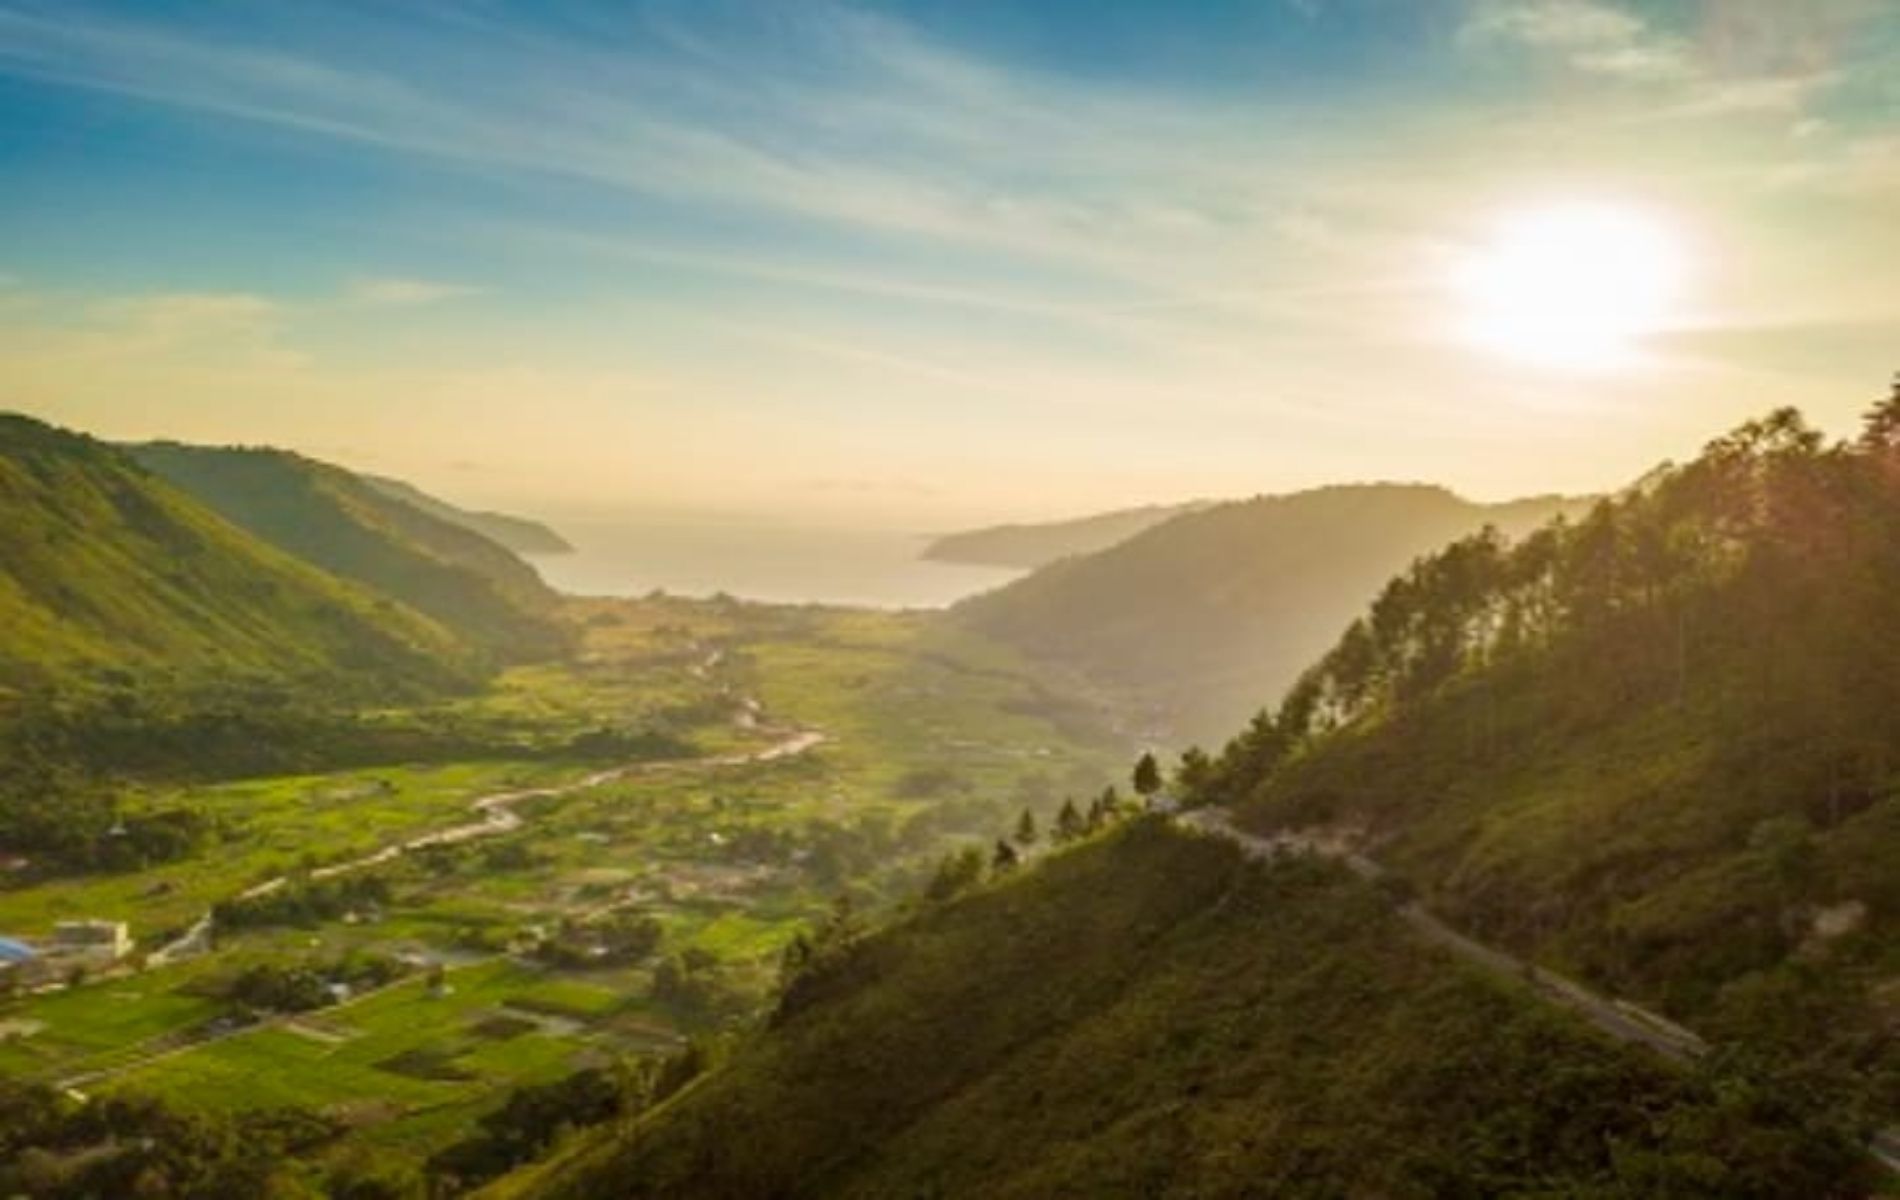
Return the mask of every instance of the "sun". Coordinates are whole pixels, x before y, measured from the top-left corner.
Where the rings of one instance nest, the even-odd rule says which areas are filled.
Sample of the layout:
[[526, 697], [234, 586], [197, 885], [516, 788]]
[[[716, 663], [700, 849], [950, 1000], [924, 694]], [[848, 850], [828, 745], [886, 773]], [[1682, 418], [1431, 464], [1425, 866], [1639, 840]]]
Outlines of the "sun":
[[1575, 202], [1519, 211], [1502, 219], [1488, 237], [1457, 260], [1450, 283], [1460, 309], [1460, 333], [1467, 342], [1525, 363], [1571, 370], [1611, 369], [1638, 361], [1644, 339], [1671, 325], [1680, 302], [1685, 264], [1679, 241], [1663, 223], [1636, 209], [1609, 204]]

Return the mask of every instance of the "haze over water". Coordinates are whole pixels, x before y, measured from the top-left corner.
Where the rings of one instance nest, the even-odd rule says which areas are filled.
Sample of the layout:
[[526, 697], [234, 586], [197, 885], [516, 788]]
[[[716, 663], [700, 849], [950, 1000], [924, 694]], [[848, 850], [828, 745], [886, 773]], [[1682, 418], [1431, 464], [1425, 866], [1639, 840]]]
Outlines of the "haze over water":
[[1020, 576], [1016, 569], [931, 562], [919, 557], [930, 537], [910, 530], [814, 527], [706, 516], [651, 515], [557, 521], [558, 530], [577, 548], [574, 554], [537, 558], [534, 563], [546, 580], [560, 590], [583, 595], [642, 595], [657, 589], [683, 596], [708, 596], [721, 592], [742, 598], [783, 603], [818, 603], [889, 608], [941, 607]]

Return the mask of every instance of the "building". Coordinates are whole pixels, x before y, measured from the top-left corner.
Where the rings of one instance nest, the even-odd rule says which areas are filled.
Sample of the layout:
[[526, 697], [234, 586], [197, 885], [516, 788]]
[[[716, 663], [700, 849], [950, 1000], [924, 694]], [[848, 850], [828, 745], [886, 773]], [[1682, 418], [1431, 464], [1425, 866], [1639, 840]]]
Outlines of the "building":
[[126, 922], [101, 920], [59, 921], [55, 926], [52, 942], [47, 948], [47, 953], [64, 957], [79, 957], [96, 958], [115, 962], [131, 952], [133, 945]]
[[43, 961], [33, 947], [16, 939], [0, 936], [0, 993], [33, 986], [42, 981], [44, 974]]

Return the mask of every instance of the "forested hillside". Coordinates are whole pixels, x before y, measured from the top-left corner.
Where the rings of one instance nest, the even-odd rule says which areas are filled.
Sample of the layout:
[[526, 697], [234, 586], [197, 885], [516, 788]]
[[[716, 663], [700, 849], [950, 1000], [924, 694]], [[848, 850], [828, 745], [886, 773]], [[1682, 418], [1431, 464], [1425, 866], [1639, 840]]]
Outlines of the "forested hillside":
[[1331, 652], [1206, 770], [1189, 770], [1196, 799], [1243, 803], [1257, 827], [1328, 824], [1359, 833], [1370, 853], [1421, 888], [1429, 905], [1469, 929], [1662, 1007], [1712, 1038], [1795, 1064], [1887, 1117], [1900, 1110], [1900, 874], [1900, 511], [1900, 387], [1854, 443], [1829, 446], [1792, 411], [1779, 411], [1711, 444], [1698, 460], [1509, 549], [1489, 535], [1463, 540], [1395, 579]]
[[565, 643], [560, 629], [547, 616], [556, 598], [530, 566], [487, 537], [417, 507], [340, 468], [281, 450], [201, 447], [162, 442], [130, 447], [130, 453], [141, 463], [246, 530], [331, 573], [369, 586], [431, 617], [475, 646], [504, 660], [531, 659], [557, 653]]
[[954, 616], [970, 627], [1072, 668], [1127, 695], [1160, 740], [1210, 740], [1225, 737], [1324, 651], [1384, 582], [1418, 556], [1490, 524], [1510, 533], [1525, 531], [1580, 502], [1546, 497], [1502, 505], [1477, 505], [1436, 486], [1379, 484], [1341, 487], [1228, 503], [1177, 517], [1097, 554], [1056, 562], [1011, 585], [957, 605]]
[[1248, 862], [1227, 843], [1181, 833], [1149, 818], [838, 951], [791, 991], [772, 1027], [738, 1049], [732, 1061], [636, 1122], [498, 1190], [536, 1197], [1247, 1196], [1850, 1196], [1864, 1189], [1866, 1169], [1850, 1137], [1738, 1075], [1685, 1076], [1585, 1032], [1502, 982], [1476, 976], [1405, 934], [1378, 893], [1312, 861]]
[[0, 415], [0, 684], [19, 702], [47, 693], [105, 687], [186, 685], [211, 679], [301, 681], [367, 694], [435, 688], [472, 679], [472, 664], [447, 631], [408, 610], [341, 582], [242, 532], [107, 445], [17, 415]]
[[1122, 510], [1063, 521], [1002, 525], [944, 535], [930, 542], [922, 557], [937, 561], [1033, 569], [1066, 557], [1096, 553], [1185, 513], [1207, 507], [1208, 502], [1196, 501], [1170, 505], [1154, 505]]

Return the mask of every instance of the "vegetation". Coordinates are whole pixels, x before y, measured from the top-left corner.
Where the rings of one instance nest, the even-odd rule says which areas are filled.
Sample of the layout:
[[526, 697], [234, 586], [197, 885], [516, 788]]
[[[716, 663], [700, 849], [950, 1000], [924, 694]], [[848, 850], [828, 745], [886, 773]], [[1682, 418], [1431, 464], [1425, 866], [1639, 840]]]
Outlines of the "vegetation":
[[502, 546], [460, 523], [419, 507], [343, 469], [280, 450], [200, 447], [162, 441], [129, 448], [131, 456], [236, 525], [323, 570], [373, 589], [431, 618], [480, 650], [506, 660], [545, 658], [564, 649], [564, 633], [549, 615], [557, 599], [530, 567]]
[[[138, 710], [122, 724], [36, 725], [45, 744], [89, 755], [88, 746], [123, 746], [126, 782], [99, 788], [101, 811], [132, 821], [180, 810], [202, 815], [205, 840], [163, 862], [54, 870], [50, 860], [0, 878], [0, 929], [33, 942], [68, 917], [127, 918], [143, 953], [169, 944], [214, 908], [211, 945], [128, 973], [98, 972], [81, 986], [0, 1002], [0, 1074], [76, 1085], [90, 1095], [145, 1094], [216, 1123], [296, 1103], [333, 1127], [327, 1139], [294, 1152], [308, 1186], [336, 1195], [406, 1195], [461, 1186], [561, 1140], [535, 1114], [557, 1109], [576, 1125], [585, 1109], [536, 1090], [617, 1062], [653, 1097], [681, 1087], [718, 1057], [720, 1042], [771, 1009], [789, 944], [828, 925], [842, 897], [852, 930], [869, 927], [919, 891], [944, 852], [991, 836], [1026, 808], [1054, 823], [1065, 793], [1086, 795], [1126, 753], [1036, 682], [1016, 656], [918, 617], [663, 599], [574, 602], [565, 613], [584, 642], [575, 657], [506, 669], [479, 692], [367, 712], [288, 707], [311, 724], [272, 733], [274, 713], [232, 705], [228, 737], [205, 721], [201, 757]], [[518, 792], [520, 826], [348, 868], [385, 847], [481, 819], [469, 807], [477, 797]], [[743, 756], [787, 741], [807, 723], [830, 739], [797, 755], [749, 763]], [[349, 972], [356, 962], [400, 963], [418, 975], [381, 989]], [[219, 781], [195, 780], [272, 761], [304, 771]], [[533, 1098], [491, 1127], [480, 1123], [517, 1092]], [[407, 748], [407, 763], [357, 758], [380, 748]], [[453, 1164], [431, 1173], [424, 1164], [465, 1141]], [[53, 801], [3, 810], [59, 813]]]
[[0, 1081], [0, 1193], [44, 1200], [84, 1200], [104, 1196], [173, 1196], [225, 1200], [309, 1196], [289, 1167], [292, 1154], [324, 1140], [334, 1130], [325, 1123], [298, 1109], [260, 1112], [234, 1122], [183, 1114], [143, 1097], [119, 1097], [81, 1104], [49, 1087]]
[[280, 887], [258, 894], [219, 902], [212, 907], [213, 919], [220, 928], [234, 930], [282, 925], [314, 927], [348, 914], [389, 904], [394, 897], [387, 877], [378, 874], [360, 873], [327, 880], [293, 880]]
[[186, 857], [204, 848], [213, 831], [213, 821], [204, 810], [184, 803], [127, 812], [116, 794], [76, 773], [24, 756], [0, 763], [0, 847], [26, 858], [36, 876], [74, 872], [139, 870]]
[[319, 571], [234, 528], [106, 445], [19, 416], [0, 417], [0, 571], [0, 718], [103, 692], [103, 702], [210, 680], [289, 683], [340, 698], [365, 700], [424, 694], [474, 682], [474, 663], [441, 625]]
[[953, 610], [959, 623], [1071, 669], [1119, 694], [1162, 740], [1205, 739], [1229, 734], [1268, 696], [1281, 692], [1320, 653], [1385, 581], [1418, 555], [1486, 525], [1526, 529], [1577, 503], [1552, 497], [1491, 506], [1470, 503], [1438, 487], [1368, 484], [1221, 504], [1176, 517], [1100, 552], [1055, 562], [1008, 586], [963, 602]]
[[824, 980], [707, 1078], [618, 1132], [601, 1136], [500, 1188], [500, 1195], [595, 1196], [1492, 1195], [1852, 1196], [1868, 1182], [1851, 1129], [1739, 1080], [1679, 1076], [1637, 1053], [1604, 1044], [1504, 985], [1471, 975], [1406, 937], [1375, 892], [1314, 863], [1250, 864], [1226, 843], [1179, 834], [1150, 818], [847, 946]]
[[1197, 800], [1247, 803], [1259, 826], [1330, 824], [1354, 832], [1454, 923], [1669, 1011], [1707, 1035], [1829, 1084], [1845, 1112], [1900, 1113], [1900, 1062], [1890, 1036], [1900, 962], [1900, 759], [1900, 642], [1892, 634], [1900, 566], [1900, 388], [1852, 444], [1828, 446], [1791, 411], [1777, 412], [1712, 443], [1699, 459], [1510, 547], [1488, 532], [1455, 544], [1400, 576], [1279, 706], [1195, 771]]

